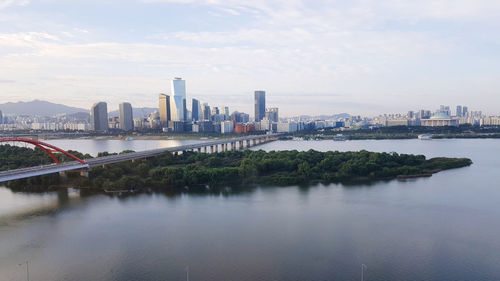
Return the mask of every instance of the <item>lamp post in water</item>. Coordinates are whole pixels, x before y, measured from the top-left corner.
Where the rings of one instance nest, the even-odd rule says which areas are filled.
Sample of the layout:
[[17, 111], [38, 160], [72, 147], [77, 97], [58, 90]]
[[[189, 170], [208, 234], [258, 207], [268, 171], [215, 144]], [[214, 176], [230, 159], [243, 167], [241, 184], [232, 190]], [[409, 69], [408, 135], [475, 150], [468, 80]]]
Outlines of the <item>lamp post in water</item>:
[[27, 277], [27, 281], [29, 281], [29, 261], [25, 261], [27, 262], [19, 264], [17, 265], [22, 266], [24, 264], [26, 264], [26, 271]]
[[362, 264], [361, 267], [361, 281], [364, 281], [364, 270], [368, 268], [365, 264]]

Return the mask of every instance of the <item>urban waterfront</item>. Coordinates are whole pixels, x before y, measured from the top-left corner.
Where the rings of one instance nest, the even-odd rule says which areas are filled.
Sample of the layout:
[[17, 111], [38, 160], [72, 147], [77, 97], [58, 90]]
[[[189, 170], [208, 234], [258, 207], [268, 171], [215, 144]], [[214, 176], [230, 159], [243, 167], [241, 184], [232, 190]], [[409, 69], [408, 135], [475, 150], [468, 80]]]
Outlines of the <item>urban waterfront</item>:
[[[474, 164], [469, 167], [442, 172], [427, 178], [346, 186], [334, 184], [303, 187], [256, 188], [238, 193], [210, 194], [144, 194], [122, 197], [100, 195], [82, 196], [76, 191], [37, 194], [29, 193], [12, 193], [8, 188], [0, 187], [0, 271], [4, 280], [27, 280], [24, 262], [29, 261], [30, 273], [34, 280], [185, 280], [188, 266], [191, 280], [359, 280], [361, 263], [366, 264], [365, 280], [500, 280], [500, 225], [496, 219], [500, 214], [500, 176], [498, 172], [500, 161], [496, 154], [500, 140], [488, 139], [423, 141], [411, 140], [346, 141], [279, 141], [252, 148], [268, 150], [361, 150], [421, 154], [431, 157], [442, 156], [471, 158]], [[125, 149], [141, 150], [185, 144], [192, 141], [168, 141], [142, 140], [126, 141], [79, 139], [75, 140], [46, 140], [51, 144], [67, 149], [74, 149], [94, 155], [101, 151], [118, 152]]]

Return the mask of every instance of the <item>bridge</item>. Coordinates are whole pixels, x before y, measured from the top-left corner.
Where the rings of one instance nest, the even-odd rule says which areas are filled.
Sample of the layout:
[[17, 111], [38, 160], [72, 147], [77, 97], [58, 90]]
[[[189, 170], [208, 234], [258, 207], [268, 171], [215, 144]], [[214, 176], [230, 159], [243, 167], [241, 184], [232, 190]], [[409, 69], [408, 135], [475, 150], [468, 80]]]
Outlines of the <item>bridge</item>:
[[[4, 182], [8, 181], [55, 173], [62, 173], [68, 171], [80, 171], [81, 175], [87, 176], [90, 169], [95, 166], [102, 166], [121, 162], [138, 160], [158, 156], [167, 152], [174, 153], [181, 153], [187, 151], [192, 151], [202, 153], [214, 153], [244, 149], [272, 141], [276, 140], [281, 134], [267, 134], [265, 135], [258, 135], [210, 141], [193, 144], [142, 151], [84, 159], [80, 159], [69, 153], [61, 149], [46, 143], [31, 139], [25, 138], [0, 138], [0, 143], [5, 142], [23, 142], [31, 144], [41, 149], [51, 156], [55, 163], [50, 164], [4, 171], [0, 171], [0, 182]], [[75, 160], [61, 163], [51, 152], [59, 152]]]

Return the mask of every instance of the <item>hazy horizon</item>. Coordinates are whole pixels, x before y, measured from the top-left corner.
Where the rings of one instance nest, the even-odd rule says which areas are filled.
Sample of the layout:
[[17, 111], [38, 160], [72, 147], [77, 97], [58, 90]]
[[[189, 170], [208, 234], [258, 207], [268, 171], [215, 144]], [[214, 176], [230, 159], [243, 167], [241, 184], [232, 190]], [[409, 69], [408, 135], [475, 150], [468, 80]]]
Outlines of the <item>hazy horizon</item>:
[[376, 115], [382, 113], [401, 113], [422, 108], [434, 110], [441, 105], [466, 105], [471, 110], [481, 110], [488, 114], [500, 114], [498, 89], [500, 85], [499, 46], [500, 2], [490, 0], [474, 1], [347, 1], [238, 1], [168, 0], [110, 1], [0, 0], [0, 91], [3, 103], [38, 99], [88, 109], [95, 101], [107, 101], [110, 111], [118, 107], [119, 102], [128, 101], [135, 107], [157, 107], [157, 93], [170, 93], [170, 78], [181, 77], [186, 80], [187, 99], [196, 98], [213, 106], [224, 106], [253, 115], [253, 90], [266, 90], [267, 107], [279, 107], [281, 116], [333, 114], [344, 112], [357, 115]]

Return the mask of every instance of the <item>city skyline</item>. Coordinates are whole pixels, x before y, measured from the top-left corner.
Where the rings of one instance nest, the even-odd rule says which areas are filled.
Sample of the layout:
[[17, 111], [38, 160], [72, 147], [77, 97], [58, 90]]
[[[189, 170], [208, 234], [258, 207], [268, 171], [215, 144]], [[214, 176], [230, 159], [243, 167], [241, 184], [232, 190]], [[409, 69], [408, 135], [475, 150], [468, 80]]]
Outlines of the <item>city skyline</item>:
[[[141, 1], [110, 1], [104, 4], [86, 1], [58, 2], [10, 1], [0, 1], [0, 57], [0, 90], [4, 102], [27, 101], [41, 99], [88, 108], [104, 95], [112, 109], [124, 99], [139, 107], [152, 107], [157, 103], [149, 96], [168, 89], [169, 77], [180, 76], [191, 82], [187, 94], [212, 104], [224, 104], [243, 112], [253, 112], [250, 94], [255, 89], [264, 89], [271, 94], [266, 102], [280, 105], [280, 114], [287, 117], [296, 114], [326, 114], [342, 112], [372, 115], [385, 112], [401, 112], [417, 103], [423, 108], [432, 108], [434, 104], [467, 104], [472, 108], [481, 108], [488, 114], [500, 114], [498, 93], [500, 66], [491, 62], [498, 61], [499, 43], [496, 34], [500, 21], [496, 16], [500, 6], [497, 1], [422, 1], [414, 2], [319, 1], [312, 3], [301, 1], [269, 1], [235, 2], [147, 0]], [[137, 19], [129, 22], [125, 18]]]

